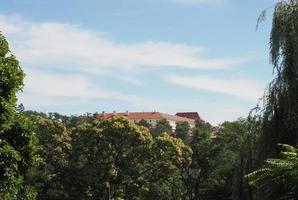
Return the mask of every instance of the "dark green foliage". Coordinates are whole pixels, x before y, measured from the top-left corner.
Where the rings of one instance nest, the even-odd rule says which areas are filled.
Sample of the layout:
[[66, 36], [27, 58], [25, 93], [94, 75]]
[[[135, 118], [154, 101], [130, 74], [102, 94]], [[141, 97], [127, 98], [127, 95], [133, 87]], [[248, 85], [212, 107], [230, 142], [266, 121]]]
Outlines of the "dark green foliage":
[[188, 166], [191, 161], [191, 150], [179, 139], [174, 138], [168, 134], [163, 134], [153, 139], [147, 128], [133, 124], [126, 119], [117, 117], [107, 120], [100, 120], [94, 119], [69, 129], [61, 122], [55, 119], [44, 118], [39, 116], [35, 116], [38, 137], [42, 146], [41, 154], [44, 160], [44, 162], [37, 171], [35, 180], [38, 184], [38, 199], [152, 199], [153, 195], [162, 199], [173, 199], [174, 196], [181, 200], [183, 192], [183, 188], [180, 183], [180, 169], [184, 166]]
[[248, 121], [243, 119], [238, 120], [233, 122], [224, 122], [221, 126], [219, 130], [219, 134], [216, 140], [222, 149], [220, 157], [220, 167], [217, 172], [222, 176], [228, 177], [223, 184], [224, 187], [228, 186], [228, 188], [231, 192], [231, 198], [234, 199], [244, 200], [247, 199], [252, 199], [252, 194], [248, 186], [243, 177], [249, 172], [253, 169], [253, 161], [255, 154], [254, 149], [254, 145], [255, 141], [254, 137], [251, 133]]
[[[88, 124], [78, 127], [74, 132], [74, 142], [78, 141], [80, 145], [76, 144], [74, 149], [75, 157], [80, 163], [75, 164], [79, 167], [78, 171], [84, 171], [86, 174], [81, 182], [89, 181], [84, 186], [85, 190], [81, 194], [87, 194], [95, 197], [120, 198], [131, 199], [139, 193], [142, 189], [144, 181], [140, 176], [146, 168], [148, 156], [150, 152], [150, 146], [152, 142], [152, 138], [148, 130], [134, 125], [127, 120], [122, 118], [113, 118], [113, 119], [100, 122], [96, 124]], [[87, 175], [94, 176], [92, 172], [94, 170], [98, 170], [96, 179], [95, 179]], [[89, 144], [87, 149], [85, 144]], [[82, 147], [86, 149], [76, 149]], [[94, 184], [90, 181], [95, 180]], [[83, 151], [87, 151], [83, 155]], [[94, 165], [94, 167], [89, 168]]]
[[24, 74], [19, 65], [19, 63], [15, 57], [10, 52], [9, 48], [8, 43], [2, 34], [0, 32], [0, 104], [0, 135], [13, 124], [13, 117], [15, 112], [17, 99], [15, 94], [22, 89], [23, 85]]
[[22, 103], [18, 105], [16, 109], [17, 112], [19, 113], [23, 113], [25, 110], [25, 108], [23, 104]]
[[142, 119], [136, 124], [142, 126], [143, 126], [149, 129], [149, 131], [152, 127], [151, 126], [146, 120]]
[[298, 144], [298, 0], [288, 0], [277, 3], [273, 14], [273, 18], [270, 42], [270, 57], [276, 77], [269, 85], [266, 90], [263, 99], [263, 106], [256, 109], [257, 113], [254, 117], [256, 119], [253, 125], [256, 125], [254, 131], [257, 138], [257, 150], [258, 156], [256, 160], [258, 168], [265, 162], [263, 167], [259, 170], [255, 171], [247, 176], [252, 179], [250, 182], [256, 190], [256, 199], [297, 199], [297, 181], [291, 177], [297, 173], [295, 169], [286, 167], [294, 160], [288, 161], [294, 157], [285, 157], [282, 159], [267, 159], [270, 157], [277, 157], [280, 150], [277, 145], [279, 143], [289, 144], [294, 146]]
[[[298, 144], [298, 0], [288, 0], [277, 3], [274, 10], [273, 19], [270, 42], [270, 57], [276, 77], [269, 85], [266, 90], [263, 99], [263, 105], [253, 110], [256, 114], [249, 117], [250, 121], [250, 135], [254, 137], [251, 141], [257, 141], [249, 145], [256, 148], [256, 152], [251, 151], [251, 155], [258, 155], [252, 156], [254, 163], [250, 166], [248, 173], [261, 166], [261, 169], [254, 171], [247, 176], [248, 180], [255, 190], [254, 195], [249, 195], [257, 199], [297, 199], [297, 179], [293, 177], [297, 175], [293, 154], [289, 152], [282, 152], [282, 159], [268, 159], [268, 157], [277, 157], [280, 150], [277, 146], [278, 143], [286, 143], [294, 146]], [[266, 17], [264, 11], [258, 19], [262, 20]]]
[[283, 1], [277, 4], [274, 11], [270, 43], [270, 50], [271, 60], [277, 77], [269, 84], [264, 97], [264, 108], [261, 113], [262, 126], [263, 130], [260, 136], [260, 149], [261, 155], [260, 159], [263, 160], [271, 156], [276, 156], [278, 152], [276, 145], [278, 143], [284, 143], [294, 145], [298, 144], [298, 63], [298, 0], [289, 0], [287, 1]]
[[298, 199], [298, 149], [293, 147], [289, 145], [278, 145], [281, 149], [280, 157], [273, 159], [267, 159], [264, 164], [263, 168], [257, 170], [251, 173], [246, 176], [249, 182], [249, 184], [256, 188], [261, 193], [263, 193], [266, 199], [274, 200], [287, 199]]
[[35, 174], [35, 181], [38, 185], [38, 199], [91, 199], [104, 198], [143, 199], [202, 199], [206, 200], [217, 199], [250, 199], [243, 196], [249, 193], [243, 180], [243, 174], [247, 173], [250, 165], [250, 156], [248, 148], [249, 128], [245, 120], [223, 123], [216, 138], [212, 138], [213, 127], [208, 123], [201, 121], [196, 123], [196, 127], [190, 131], [187, 141], [189, 146], [185, 145], [181, 139], [175, 138], [165, 133], [153, 138], [146, 128], [134, 124], [123, 118], [114, 118], [107, 120], [98, 120], [94, 118], [77, 125], [67, 128], [60, 120], [45, 118], [39, 114], [35, 115], [31, 113], [37, 127], [36, 131], [42, 147], [41, 155], [44, 161]]
[[1, 176], [1, 181], [2, 183], [0, 188], [1, 198], [6, 199], [11, 199], [16, 198], [16, 196], [18, 192], [18, 186], [19, 188], [22, 181], [21, 177], [18, 176], [18, 163], [21, 159], [21, 158], [18, 152], [13, 149], [7, 142], [3, 141], [1, 141], [0, 146], [0, 155], [1, 155], [0, 159], [0, 163], [1, 171], [0, 170]]
[[153, 133], [155, 136], [162, 135], [160, 134], [165, 133], [172, 134], [173, 132], [172, 128], [168, 121], [166, 119], [162, 119], [158, 121], [155, 128], [153, 129]]
[[207, 183], [216, 166], [216, 161], [218, 157], [219, 153], [219, 149], [218, 147], [211, 138], [212, 128], [210, 124], [201, 121], [196, 123], [196, 127], [192, 133], [192, 140], [189, 145], [193, 152], [191, 165], [185, 166], [182, 170], [182, 177], [186, 190], [186, 194], [189, 200], [201, 199], [206, 188]]
[[56, 112], [52, 113], [51, 112], [48, 114], [48, 118], [51, 119], [57, 120], [61, 122], [67, 127], [73, 127], [84, 123], [85, 122], [94, 120], [92, 116], [85, 116], [87, 117], [81, 116], [73, 116], [75, 115], [70, 116], [62, 115]]
[[64, 199], [69, 197], [64, 188], [64, 180], [66, 177], [65, 173], [68, 165], [69, 159], [69, 155], [72, 147], [70, 141], [70, 131], [66, 129], [63, 123], [62, 123], [57, 120], [52, 120], [38, 116], [35, 118], [36, 126], [36, 133], [41, 145], [41, 151], [40, 153], [44, 161], [37, 171], [38, 175], [35, 180], [38, 184], [38, 199]]
[[38, 154], [37, 156], [38, 146], [37, 138], [33, 132], [33, 123], [26, 117], [17, 112], [16, 106], [17, 102], [16, 93], [22, 89], [23, 85], [24, 74], [20, 67], [16, 58], [10, 53], [7, 41], [0, 32], [0, 199], [35, 199], [36, 193], [32, 182], [32, 175], [34, 174], [34, 170], [40, 161]]
[[189, 123], [187, 122], [178, 122], [177, 121], [175, 130], [174, 134], [175, 136], [182, 139], [182, 140], [186, 139], [186, 138], [190, 132], [190, 128], [191, 130]]
[[208, 123], [201, 121], [197, 122], [195, 128], [192, 133], [192, 138], [189, 144], [193, 152], [191, 165], [188, 167], [183, 169], [183, 181], [187, 191], [188, 199], [196, 199], [211, 200], [215, 199], [220, 200], [229, 200], [227, 199], [240, 200], [251, 199], [251, 192], [243, 178], [243, 176], [251, 170], [252, 166], [252, 148], [251, 144], [253, 139], [250, 134], [249, 127], [247, 121], [243, 119], [232, 122], [225, 122], [220, 125], [216, 138], [213, 137], [214, 128]]
[[39, 117], [47, 118], [47, 114], [42, 112], [33, 111], [29, 110], [24, 110], [23, 113], [25, 115], [32, 119], [33, 121], [37, 120], [38, 116]]

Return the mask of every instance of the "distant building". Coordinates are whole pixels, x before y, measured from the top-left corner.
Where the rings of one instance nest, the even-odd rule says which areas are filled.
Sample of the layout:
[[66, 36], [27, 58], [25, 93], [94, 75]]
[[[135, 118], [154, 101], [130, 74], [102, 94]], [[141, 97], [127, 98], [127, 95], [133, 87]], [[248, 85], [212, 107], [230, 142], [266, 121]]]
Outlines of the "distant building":
[[126, 117], [130, 120], [135, 123], [139, 123], [141, 119], [145, 120], [154, 128], [159, 120], [166, 119], [172, 127], [174, 131], [176, 127], [176, 122], [188, 122], [191, 127], [194, 127], [196, 121], [190, 118], [173, 115], [168, 114], [159, 112], [128, 112], [128, 111], [124, 113], [116, 113], [115, 111], [112, 113], [107, 113], [103, 112], [100, 114], [95, 115], [96, 118], [108, 119], [114, 116], [122, 116]]
[[197, 120], [201, 120], [201, 118], [197, 112], [180, 112], [176, 113], [176, 116], [182, 117], [194, 120], [196, 121]]

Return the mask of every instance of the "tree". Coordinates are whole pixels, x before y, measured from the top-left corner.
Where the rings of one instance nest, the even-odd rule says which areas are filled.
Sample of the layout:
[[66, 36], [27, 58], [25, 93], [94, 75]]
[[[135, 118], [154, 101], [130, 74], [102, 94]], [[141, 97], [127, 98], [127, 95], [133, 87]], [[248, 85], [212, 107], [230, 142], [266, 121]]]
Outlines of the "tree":
[[148, 129], [134, 124], [127, 119], [120, 117], [115, 117], [111, 119], [99, 121], [96, 120], [91, 123], [87, 123], [77, 127], [72, 134], [73, 150], [71, 160], [71, 168], [78, 173], [82, 173], [80, 177], [76, 177], [76, 180], [72, 180], [72, 184], [78, 185], [72, 189], [72, 194], [74, 198], [84, 199], [89, 198], [94, 199], [98, 198], [111, 199], [117, 198], [128, 199], [132, 199], [140, 195], [146, 182], [144, 176], [148, 173], [147, 166], [151, 164], [148, 161], [150, 153], [150, 147], [153, 141]]
[[172, 134], [173, 132], [172, 128], [168, 121], [166, 119], [162, 119], [158, 121], [155, 128], [154, 128], [153, 133], [155, 136], [162, 135], [160, 134], [165, 133]]
[[220, 157], [218, 165], [218, 171], [221, 176], [226, 177], [223, 179], [227, 182], [222, 186], [228, 186], [225, 190], [229, 191], [231, 199], [239, 200], [252, 199], [251, 191], [244, 179], [244, 175], [248, 173], [255, 167], [253, 162], [256, 153], [254, 152], [255, 138], [253, 134], [251, 134], [249, 125], [248, 120], [239, 118], [238, 120], [231, 122], [225, 122], [221, 125], [219, 130], [218, 137], [215, 139], [217, 144], [220, 145], [221, 150]]
[[193, 152], [192, 157], [192, 163], [188, 166], [184, 166], [181, 171], [182, 180], [184, 185], [186, 189], [186, 194], [189, 200], [197, 200], [203, 198], [204, 190], [206, 190], [206, 186], [209, 178], [214, 171], [216, 167], [216, 162], [218, 158], [219, 153], [219, 149], [215, 142], [211, 139], [212, 127], [210, 124], [202, 121], [198, 121], [195, 127], [192, 132], [192, 137], [191, 141], [189, 145]]
[[3, 35], [0, 32], [0, 199], [35, 199], [36, 193], [32, 183], [30, 181], [31, 173], [41, 160], [37, 154], [38, 148], [38, 142], [33, 131], [33, 124], [28, 118], [16, 112], [17, 100], [16, 93], [22, 89], [23, 85], [24, 74], [20, 67], [16, 57], [11, 54], [9, 48], [8, 43]]
[[154, 142], [152, 148], [151, 165], [150, 182], [150, 186], [148, 194], [146, 199], [180, 199], [184, 198], [185, 194], [185, 188], [182, 181], [183, 181], [181, 174], [182, 174], [182, 169], [189, 167], [191, 163], [192, 151], [187, 145], [185, 145], [181, 139], [177, 139], [166, 133], [164, 133], [154, 139]]
[[70, 130], [66, 128], [64, 124], [58, 120], [45, 118], [38, 115], [34, 118], [36, 129], [36, 134], [40, 142], [41, 147], [40, 154], [43, 159], [42, 163], [39, 167], [36, 174], [34, 182], [38, 183], [38, 194], [37, 199], [45, 200], [48, 199], [66, 199], [70, 196], [65, 189], [65, 182], [69, 175], [68, 171], [69, 157], [72, 147], [71, 143]]
[[249, 182], [249, 184], [256, 188], [261, 193], [265, 194], [266, 199], [276, 200], [281, 199], [297, 199], [298, 197], [298, 149], [293, 147], [289, 145], [282, 144], [278, 146], [281, 148], [280, 158], [275, 158], [267, 159], [263, 167], [262, 168], [252, 172], [246, 176], [246, 177]]
[[141, 119], [137, 124], [138, 125], [143, 126], [149, 129], [150, 130], [152, 128], [150, 123], [148, 123], [145, 119]]
[[183, 141], [189, 133], [190, 131], [190, 126], [188, 122], [176, 122], [176, 127], [174, 135], [179, 138], [181, 138]]
[[[63, 182], [64, 194], [70, 195], [66, 198], [73, 199], [152, 199], [152, 197], [171, 198], [182, 194], [179, 182], [181, 179], [179, 175], [181, 166], [190, 165], [191, 157], [191, 150], [182, 141], [167, 134], [163, 134], [155, 138], [152, 137], [148, 129], [130, 122], [127, 118], [119, 117], [115, 117], [105, 120], [100, 120], [94, 119], [85, 123], [72, 128], [71, 139], [70, 141], [72, 148], [68, 158], [68, 164], [61, 170], [65, 173]], [[59, 174], [59, 168], [53, 171]], [[49, 146], [53, 146], [52, 141]], [[60, 196], [62, 199], [66, 197]], [[159, 193], [157, 190], [159, 186]]]
[[[298, 0], [285, 0], [276, 4], [273, 15], [270, 43], [270, 57], [276, 77], [268, 86], [263, 97], [263, 105], [256, 108], [256, 114], [255, 118], [259, 121], [257, 130], [258, 146], [258, 155], [257, 162], [259, 163], [258, 168], [264, 163], [264, 165], [261, 170], [251, 174], [253, 178], [252, 182], [259, 193], [257, 197], [261, 199], [273, 199], [278, 198], [295, 199], [297, 196], [293, 198], [288, 196], [289, 193], [293, 194], [297, 191], [295, 187], [286, 187], [286, 182], [291, 183], [292, 177], [286, 176], [282, 178], [284, 184], [273, 184], [267, 193], [261, 192], [266, 184], [266, 180], [275, 180], [275, 183], [280, 183], [280, 176], [275, 176], [279, 168], [273, 164], [275, 161], [282, 166], [281, 162], [274, 160], [267, 160], [278, 156], [279, 149], [277, 144], [282, 143], [294, 146], [298, 144], [298, 55], [298, 5]], [[265, 18], [265, 10], [260, 17], [261, 20]], [[295, 173], [295, 169], [289, 169], [289, 173]]]
[[17, 112], [19, 113], [23, 113], [25, 110], [25, 108], [23, 104], [22, 103], [18, 105], [16, 109]]
[[29, 110], [24, 110], [22, 114], [23, 114], [29, 117], [29, 119], [30, 117], [32, 121], [35, 121], [39, 118], [37, 117], [48, 118], [47, 114], [42, 112], [40, 112]]
[[16, 109], [16, 104], [17, 100], [16, 93], [22, 89], [23, 85], [24, 74], [19, 65], [19, 63], [15, 56], [11, 54], [9, 48], [8, 43], [3, 35], [0, 32], [0, 91], [0, 99], [1, 103], [0, 112], [0, 134], [11, 127], [13, 123], [13, 120]]
[[277, 156], [278, 152], [276, 145], [278, 143], [283, 143], [293, 145], [295, 146], [298, 142], [298, 63], [298, 14], [298, 0], [286, 0], [276, 4], [273, 16], [272, 27], [270, 41], [270, 57], [276, 77], [269, 85], [265, 93], [264, 100], [264, 109], [261, 109], [262, 131], [260, 135], [260, 159], [261, 161], [269, 157]]

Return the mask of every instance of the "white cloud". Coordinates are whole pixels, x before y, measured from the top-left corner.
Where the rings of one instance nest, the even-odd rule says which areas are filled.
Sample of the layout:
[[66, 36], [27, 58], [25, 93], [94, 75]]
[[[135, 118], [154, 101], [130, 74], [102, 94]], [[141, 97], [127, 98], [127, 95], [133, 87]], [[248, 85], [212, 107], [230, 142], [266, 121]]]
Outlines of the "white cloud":
[[[20, 61], [27, 75], [25, 81], [25, 93], [19, 96], [21, 101], [26, 105], [38, 107], [51, 108], [62, 107], [61, 113], [66, 109], [75, 112], [84, 111], [88, 106], [81, 105], [81, 100], [87, 104], [91, 101], [96, 102], [100, 100], [114, 100], [125, 103], [126, 109], [132, 108], [136, 110], [156, 110], [172, 112], [179, 110], [198, 110], [203, 112], [206, 120], [215, 122], [219, 122], [218, 113], [207, 106], [203, 106], [198, 103], [193, 104], [186, 100], [178, 100], [172, 103], [170, 99], [162, 99], [158, 97], [144, 97], [120, 92], [121, 88], [117, 91], [101, 87], [87, 76], [85, 72], [100, 76], [104, 75], [138, 85], [147, 86], [142, 83], [142, 75], [153, 69], [165, 69], [179, 68], [187, 70], [198, 70], [202, 69], [213, 70], [230, 68], [251, 60], [251, 58], [210, 58], [203, 56], [203, 48], [184, 44], [156, 41], [148, 41], [137, 43], [125, 43], [117, 42], [109, 38], [104, 33], [87, 30], [79, 26], [62, 23], [35, 23], [23, 20], [17, 17], [13, 17], [0, 15], [0, 28], [9, 40], [11, 48]], [[237, 85], [236, 81], [232, 83], [228, 81], [214, 79], [212, 87], [198, 88], [194, 86], [197, 82], [193, 79], [187, 84], [188, 80], [182, 78], [175, 81], [171, 75], [168, 80], [176, 84], [194, 88], [234, 95], [246, 100], [257, 96], [255, 92], [246, 96], [237, 87], [228, 91], [230, 86]], [[221, 119], [236, 115], [228, 111]], [[203, 83], [209, 83], [210, 79], [202, 79]], [[76, 75], [65, 73], [70, 71]], [[249, 83], [248, 89], [253, 89]], [[227, 85], [222, 85], [223, 81]]]
[[127, 94], [120, 92], [112, 90], [108, 90], [99, 86], [90, 80], [86, 77], [82, 75], [62, 74], [44, 72], [39, 70], [28, 70], [25, 79], [25, 86], [24, 94], [19, 94], [20, 101], [28, 105], [37, 104], [35, 105], [51, 106], [65, 104], [69, 101], [80, 101], [82, 100], [88, 102], [88, 101], [107, 100], [116, 100], [132, 104], [139, 107], [146, 106], [153, 109], [160, 104], [165, 106], [169, 102], [156, 99], [144, 98], [138, 96], [133, 94]]
[[133, 76], [120, 76], [114, 75], [114, 77], [118, 79], [126, 82], [129, 83], [140, 86], [144, 84], [143, 83], [142, 81], [138, 79]]
[[30, 101], [41, 102], [45, 99], [50, 98], [55, 100], [51, 102], [46, 101], [48, 105], [56, 104], [56, 101], [59, 102], [59, 98], [77, 99], [84, 100], [90, 100], [109, 99], [118, 100], [126, 102], [129, 102], [138, 106], [143, 106], [145, 105], [154, 108], [154, 106], [161, 106], [157, 108], [167, 107], [169, 101], [164, 101], [157, 99], [144, 98], [134, 95], [129, 95], [119, 92], [115, 91], [107, 90], [96, 85], [91, 81], [87, 77], [79, 75], [61, 74], [56, 74], [41, 71], [33, 70], [29, 70], [26, 75], [25, 82], [26, 87], [23, 95], [18, 95], [21, 97], [21, 101], [25, 99], [27, 103]]
[[30, 107], [34, 106], [43, 107], [61, 107], [62, 105], [68, 108], [70, 103], [73, 108], [73, 111], [79, 111], [84, 112], [85, 105], [77, 105], [82, 101], [87, 103], [91, 101], [108, 100], [116, 100], [127, 103], [127, 106], [132, 105], [138, 108], [146, 106], [150, 111], [156, 109], [160, 110], [169, 108], [174, 106], [168, 104], [168, 101], [157, 99], [145, 98], [130, 94], [125, 94], [120, 92], [109, 90], [96, 86], [94, 83], [84, 76], [78, 75], [50, 73], [36, 70], [29, 70], [26, 75], [25, 82], [26, 87], [24, 93], [18, 95], [21, 102]]
[[134, 97], [116, 92], [108, 91], [104, 89], [96, 87], [93, 83], [84, 76], [76, 75], [67, 75], [46, 73], [41, 71], [37, 71], [29, 70], [26, 77], [25, 82], [26, 87], [25, 94], [30, 95], [35, 98], [37, 97], [39, 98], [48, 97], [61, 98], [65, 97], [66, 98], [89, 99], [116, 99], [125, 101], [129, 100]]
[[206, 76], [191, 76], [191, 77], [175, 75], [166, 75], [166, 80], [174, 84], [195, 89], [225, 94], [240, 98], [240, 99], [248, 101], [256, 102], [262, 95], [265, 87], [265, 83], [261, 83], [254, 81], [250, 80], [238, 79], [227, 79], [217, 78]]
[[89, 98], [100, 96], [101, 97], [105, 97], [105, 95], [96, 91], [91, 87], [92, 85], [83, 77], [75, 75], [76, 76], [59, 75], [55, 74], [53, 75], [45, 73], [38, 71], [33, 71], [31, 70], [26, 72], [27, 74], [25, 81], [26, 88], [26, 92], [34, 95], [38, 95], [52, 97], [62, 97], [83, 98], [86, 96]]
[[22, 26], [24, 26], [25, 22], [21, 23], [20, 24], [20, 19], [17, 17], [9, 17], [9, 21], [8, 18], [6, 16], [2, 15], [0, 15], [0, 31], [2, 31], [7, 34], [18, 33], [22, 32], [23, 31]]
[[224, 2], [226, 0], [163, 0], [166, 1], [176, 3], [188, 5], [194, 5], [209, 4], [220, 4]]
[[170, 68], [175, 67], [189, 69], [220, 69], [229, 68], [238, 65], [251, 59], [252, 58], [207, 58], [202, 55], [203, 48], [184, 44], [156, 41], [147, 41], [139, 43], [120, 43], [106, 37], [103, 33], [87, 30], [75, 25], [60, 23], [35, 23], [24, 21], [7, 16], [1, 15], [0, 20], [1, 29], [6, 34], [13, 39], [10, 42], [13, 50], [24, 65], [30, 66], [39, 63], [43, 63], [39, 67], [47, 66], [50, 64], [59, 64], [59, 67], [69, 69], [76, 67], [77, 70], [85, 71], [100, 75], [111, 72], [115, 69], [129, 73], [129, 71], [142, 70], [158, 68]]
[[[215, 102], [211, 102], [208, 104], [198, 101], [177, 100], [173, 103], [170, 97], [167, 98], [145, 97], [108, 90], [94, 85], [94, 83], [84, 76], [67, 74], [56, 74], [33, 70], [28, 70], [25, 82], [26, 85], [24, 94], [19, 94], [19, 99], [24, 105], [30, 109], [34, 109], [45, 112], [49, 112], [56, 111], [71, 114], [80, 114], [87, 111], [94, 112], [100, 112], [99, 108], [104, 109], [108, 109], [103, 105], [97, 104], [95, 108], [91, 109], [87, 106], [91, 102], [102, 102], [102, 100], [117, 100], [117, 102], [124, 102], [125, 108], [121, 109], [138, 110], [142, 110], [146, 107], [145, 111], [156, 110], [163, 112], [169, 112], [173, 114], [178, 111], [199, 111], [201, 116], [206, 120], [216, 125], [216, 124], [225, 120], [234, 120], [240, 116], [246, 116], [249, 111], [249, 106], [240, 108], [232, 103]], [[113, 110], [118, 105], [113, 105]], [[178, 80], [176, 76], [174, 80]]]

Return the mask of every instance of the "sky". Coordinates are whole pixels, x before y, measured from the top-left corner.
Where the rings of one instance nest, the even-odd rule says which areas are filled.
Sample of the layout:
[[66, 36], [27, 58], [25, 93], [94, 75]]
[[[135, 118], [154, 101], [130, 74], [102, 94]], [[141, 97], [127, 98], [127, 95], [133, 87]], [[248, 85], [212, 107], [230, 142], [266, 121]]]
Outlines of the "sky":
[[[255, 107], [266, 86], [273, 78], [272, 67], [269, 62], [269, 41], [273, 7], [277, 1], [271, 0], [134, 0], [53, 0], [49, 1], [31, 0], [0, 0], [0, 30], [9, 42], [12, 53], [17, 57], [26, 75], [24, 91], [18, 94], [19, 103], [23, 103], [26, 109], [47, 112], [56, 112], [79, 115], [88, 112], [111, 112], [158, 111], [173, 114], [177, 112], [198, 112], [204, 120], [216, 125], [225, 121], [235, 120], [240, 117], [246, 117], [251, 109]], [[268, 9], [267, 18], [256, 31], [257, 19], [263, 9]]]

